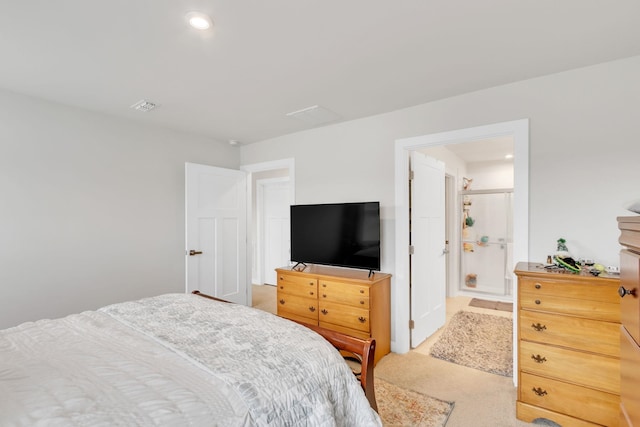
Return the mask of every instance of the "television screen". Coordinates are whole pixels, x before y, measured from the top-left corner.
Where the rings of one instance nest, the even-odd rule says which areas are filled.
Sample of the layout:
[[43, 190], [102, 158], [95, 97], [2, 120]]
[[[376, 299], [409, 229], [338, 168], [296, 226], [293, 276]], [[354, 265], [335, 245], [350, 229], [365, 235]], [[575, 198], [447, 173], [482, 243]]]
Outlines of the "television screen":
[[319, 204], [307, 205], [292, 205], [290, 213], [291, 233], [291, 261], [306, 264], [318, 264], [366, 269], [380, 271], [380, 213], [379, 202], [361, 202], [354, 203]]

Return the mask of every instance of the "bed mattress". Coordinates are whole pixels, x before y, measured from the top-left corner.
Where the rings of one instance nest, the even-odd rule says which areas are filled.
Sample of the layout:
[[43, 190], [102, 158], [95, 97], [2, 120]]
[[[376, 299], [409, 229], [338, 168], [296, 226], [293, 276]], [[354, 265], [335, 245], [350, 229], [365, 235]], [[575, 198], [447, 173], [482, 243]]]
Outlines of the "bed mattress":
[[68, 425], [86, 426], [143, 425], [184, 426], [312, 425], [325, 426], [380, 426], [380, 418], [370, 407], [361, 387], [338, 352], [323, 338], [307, 328], [265, 312], [240, 305], [222, 303], [187, 294], [169, 294], [114, 305], [64, 318], [27, 323], [0, 332], [0, 424], [9, 426]]

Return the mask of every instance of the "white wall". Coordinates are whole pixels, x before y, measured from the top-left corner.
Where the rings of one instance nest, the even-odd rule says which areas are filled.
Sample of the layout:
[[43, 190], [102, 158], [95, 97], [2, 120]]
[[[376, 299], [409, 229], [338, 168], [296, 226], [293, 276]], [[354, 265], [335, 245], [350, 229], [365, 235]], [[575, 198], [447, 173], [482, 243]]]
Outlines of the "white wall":
[[184, 292], [184, 165], [186, 161], [238, 169], [239, 153], [237, 148], [202, 137], [138, 125], [130, 121], [113, 118], [5, 92], [0, 92], [0, 328], [12, 326], [24, 321], [47, 317], [56, 317], [120, 301], [167, 292]]
[[467, 176], [473, 179], [471, 186], [471, 190], [493, 189], [505, 189], [514, 187], [514, 169], [513, 161], [507, 160], [499, 161], [473, 162], [468, 164], [467, 172]]
[[[394, 140], [403, 138], [526, 118], [530, 120], [529, 252], [531, 261], [544, 261], [559, 237], [564, 237], [575, 256], [592, 258], [606, 264], [618, 264], [618, 236], [616, 216], [629, 214], [625, 209], [630, 200], [640, 198], [636, 177], [637, 161], [640, 157], [639, 130], [637, 123], [640, 89], [636, 79], [640, 72], [640, 56], [475, 92], [389, 113], [275, 138], [241, 148], [241, 163], [247, 164], [292, 157], [296, 160], [296, 198], [299, 203], [371, 199], [381, 201], [383, 218], [382, 269], [394, 273]], [[408, 295], [406, 301], [392, 301], [392, 311], [408, 310]]]

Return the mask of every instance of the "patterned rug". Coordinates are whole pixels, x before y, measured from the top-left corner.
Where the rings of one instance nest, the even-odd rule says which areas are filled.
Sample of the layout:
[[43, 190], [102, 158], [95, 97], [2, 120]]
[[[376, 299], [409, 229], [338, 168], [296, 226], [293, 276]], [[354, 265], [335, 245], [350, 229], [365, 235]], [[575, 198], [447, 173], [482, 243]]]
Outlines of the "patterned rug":
[[454, 406], [454, 403], [437, 399], [412, 390], [405, 389], [377, 378], [376, 377], [375, 382], [376, 399], [378, 407], [378, 411], [385, 427], [407, 426], [426, 427], [441, 427], [445, 425]]
[[513, 334], [512, 319], [501, 316], [460, 311], [452, 318], [439, 339], [431, 349], [431, 356], [454, 363], [491, 373], [506, 376], [513, 376]]

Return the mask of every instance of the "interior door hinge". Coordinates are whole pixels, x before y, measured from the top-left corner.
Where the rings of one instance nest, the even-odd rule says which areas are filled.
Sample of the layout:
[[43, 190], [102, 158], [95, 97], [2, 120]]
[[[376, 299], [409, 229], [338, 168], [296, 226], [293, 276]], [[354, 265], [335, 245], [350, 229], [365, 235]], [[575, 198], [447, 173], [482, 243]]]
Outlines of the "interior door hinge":
[[409, 323], [409, 329], [412, 330], [415, 328], [415, 324], [414, 320], [410, 320]]
[[409, 172], [409, 180], [413, 180], [414, 178], [414, 172], [415, 171], [411, 170]]
[[414, 247], [415, 246], [411, 245], [409, 247], [409, 254], [412, 255], [414, 254]]

